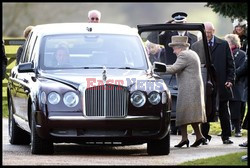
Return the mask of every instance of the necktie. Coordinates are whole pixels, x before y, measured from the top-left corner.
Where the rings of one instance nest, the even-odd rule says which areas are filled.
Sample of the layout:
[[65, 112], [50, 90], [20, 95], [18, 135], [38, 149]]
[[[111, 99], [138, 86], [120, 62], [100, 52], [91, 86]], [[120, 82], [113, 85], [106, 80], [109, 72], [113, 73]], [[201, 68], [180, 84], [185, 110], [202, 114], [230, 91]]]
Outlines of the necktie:
[[211, 53], [213, 45], [212, 41], [210, 39], [208, 43], [210, 52]]

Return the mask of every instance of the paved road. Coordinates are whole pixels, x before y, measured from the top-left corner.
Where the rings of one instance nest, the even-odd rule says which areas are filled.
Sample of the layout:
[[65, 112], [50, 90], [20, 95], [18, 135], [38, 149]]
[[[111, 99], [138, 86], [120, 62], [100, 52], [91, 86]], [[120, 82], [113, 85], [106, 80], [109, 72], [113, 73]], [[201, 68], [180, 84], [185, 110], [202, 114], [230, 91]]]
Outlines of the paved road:
[[[55, 144], [55, 155], [31, 155], [29, 145], [13, 145], [9, 144], [8, 139], [8, 124], [6, 119], [3, 119], [3, 151], [2, 164], [5, 165], [176, 165], [182, 162], [198, 159], [222, 155], [231, 153], [238, 152], [246, 151], [248, 149], [239, 147], [238, 144], [246, 141], [247, 137], [235, 138], [237, 137], [231, 137], [235, 144], [226, 145], [222, 144], [219, 136], [214, 135], [209, 145], [203, 145], [196, 148], [176, 148], [173, 146], [181, 140], [181, 136], [171, 136], [170, 150], [170, 154], [166, 156], [148, 156], [146, 152], [146, 144], [140, 145], [129, 146], [121, 147], [93, 147], [85, 146], [74, 144]], [[195, 136], [189, 134], [189, 139], [191, 144], [195, 141]]]

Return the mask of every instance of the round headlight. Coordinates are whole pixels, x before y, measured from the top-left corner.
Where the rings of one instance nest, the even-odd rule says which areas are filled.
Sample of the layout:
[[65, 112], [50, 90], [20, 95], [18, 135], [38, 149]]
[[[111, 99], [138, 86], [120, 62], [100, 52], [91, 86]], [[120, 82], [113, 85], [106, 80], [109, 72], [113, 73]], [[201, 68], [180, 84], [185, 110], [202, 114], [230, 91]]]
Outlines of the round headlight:
[[78, 104], [79, 100], [79, 98], [76, 93], [72, 92], [68, 92], [64, 95], [63, 100], [64, 104], [69, 107], [74, 107]]
[[40, 96], [41, 100], [41, 103], [44, 104], [46, 103], [46, 93], [43, 91], [41, 94], [41, 98]]
[[136, 107], [141, 107], [145, 104], [146, 100], [145, 95], [140, 91], [135, 91], [131, 96], [130, 100], [132, 104]]
[[51, 92], [50, 94], [49, 92], [48, 99], [49, 103], [54, 105], [59, 103], [60, 99], [60, 95], [59, 94], [55, 92]]
[[154, 91], [150, 93], [148, 99], [151, 104], [156, 105], [160, 102], [161, 98], [160, 94], [157, 92]]

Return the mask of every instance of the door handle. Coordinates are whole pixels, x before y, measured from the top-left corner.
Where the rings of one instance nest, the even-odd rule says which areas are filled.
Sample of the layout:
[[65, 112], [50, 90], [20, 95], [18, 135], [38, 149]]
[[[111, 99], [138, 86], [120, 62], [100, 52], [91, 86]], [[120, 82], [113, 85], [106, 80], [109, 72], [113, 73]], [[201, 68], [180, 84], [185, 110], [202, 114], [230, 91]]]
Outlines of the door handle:
[[12, 71], [11, 77], [14, 78], [15, 77], [15, 73], [13, 72]]
[[30, 82], [26, 79], [24, 79], [22, 80], [26, 83]]

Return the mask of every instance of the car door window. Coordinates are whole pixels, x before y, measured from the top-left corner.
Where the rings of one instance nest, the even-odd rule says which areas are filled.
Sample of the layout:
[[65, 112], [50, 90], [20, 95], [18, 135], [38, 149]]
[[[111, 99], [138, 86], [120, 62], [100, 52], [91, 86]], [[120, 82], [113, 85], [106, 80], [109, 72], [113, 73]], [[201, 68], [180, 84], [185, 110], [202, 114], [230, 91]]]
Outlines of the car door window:
[[25, 51], [23, 56], [22, 63], [29, 62], [31, 60], [33, 48], [34, 48], [35, 40], [36, 42], [37, 37], [33, 36], [33, 35], [32, 31], [29, 37], [27, 42], [26, 43]]

